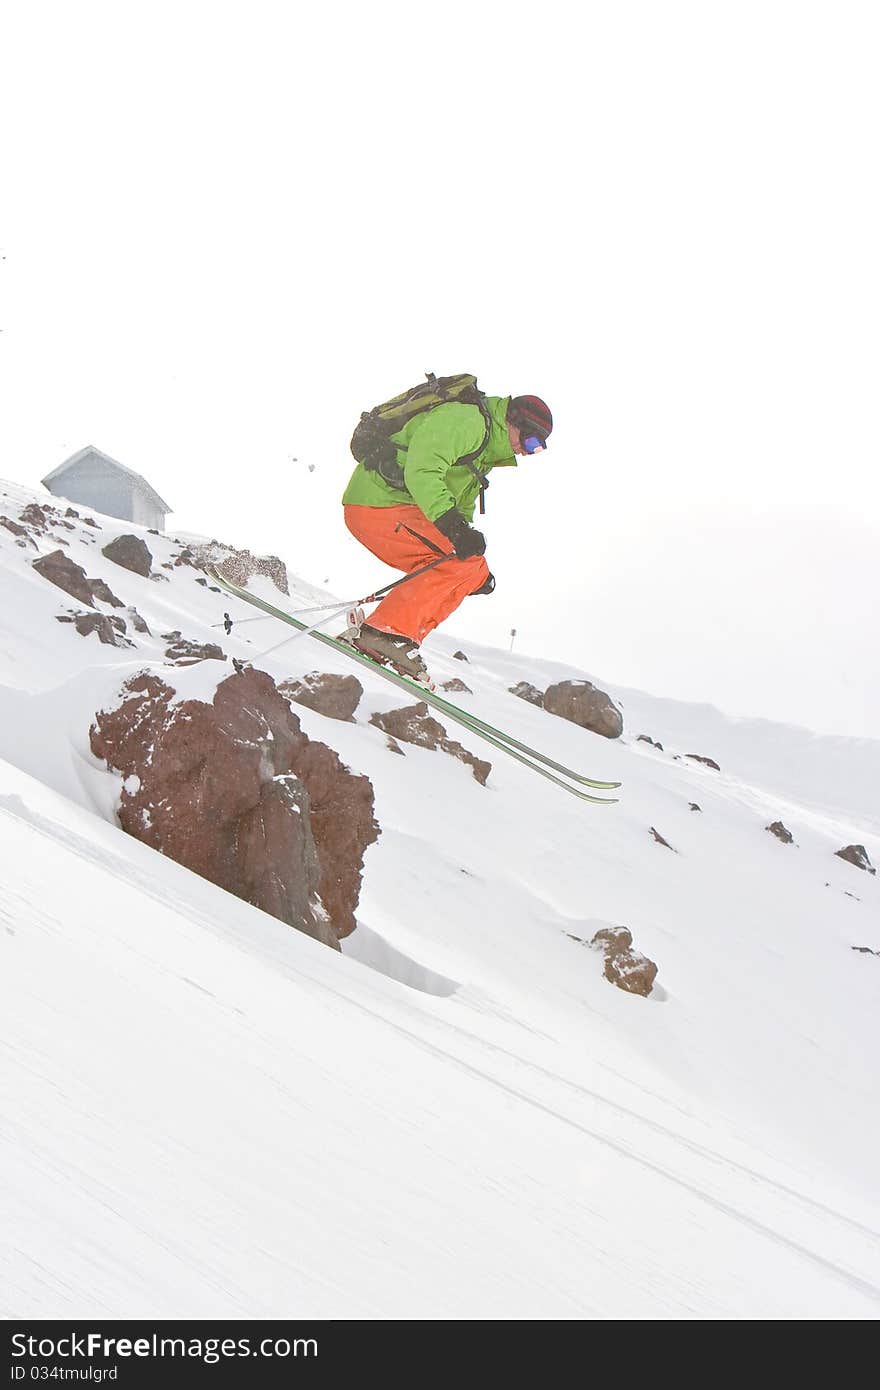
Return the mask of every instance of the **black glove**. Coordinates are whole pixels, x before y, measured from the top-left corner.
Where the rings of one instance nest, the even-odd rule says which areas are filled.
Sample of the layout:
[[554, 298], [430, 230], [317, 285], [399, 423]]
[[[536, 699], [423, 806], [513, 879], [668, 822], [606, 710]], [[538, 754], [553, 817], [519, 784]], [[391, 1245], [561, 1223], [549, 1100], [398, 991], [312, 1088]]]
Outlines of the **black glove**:
[[453, 507], [434, 521], [434, 524], [451, 543], [457, 556], [463, 558], [484, 555], [486, 548], [485, 536], [467, 523], [457, 509]]
[[488, 595], [492, 593], [496, 587], [496, 583], [494, 575], [490, 573], [486, 581], [480, 587], [473, 591], [472, 596], [484, 595]]

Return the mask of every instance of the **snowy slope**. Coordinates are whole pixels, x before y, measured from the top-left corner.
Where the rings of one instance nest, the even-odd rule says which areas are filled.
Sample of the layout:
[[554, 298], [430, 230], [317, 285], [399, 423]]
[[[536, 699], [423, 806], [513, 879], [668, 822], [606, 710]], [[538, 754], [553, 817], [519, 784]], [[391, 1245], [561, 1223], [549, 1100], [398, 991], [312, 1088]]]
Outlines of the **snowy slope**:
[[[357, 928], [339, 957], [121, 834], [113, 820], [120, 785], [89, 753], [88, 722], [131, 672], [162, 657], [160, 638], [139, 637], [136, 651], [104, 647], [54, 618], [75, 603], [31, 570], [28, 553], [0, 528], [0, 833], [2, 840], [3, 1232], [0, 1310], [5, 1316], [272, 1316], [583, 1318], [876, 1317], [880, 1308], [880, 1128], [874, 1059], [880, 959], [851, 948], [880, 949], [880, 884], [833, 854], [854, 840], [880, 861], [876, 798], [880, 745], [817, 738], [801, 730], [729, 720], [715, 712], [617, 690], [628, 724], [622, 741], [601, 740], [508, 694], [509, 684], [591, 674], [469, 645], [467, 664], [452, 659], [455, 638], [435, 637], [426, 654], [438, 675], [465, 678], [478, 712], [590, 774], [624, 779], [619, 806], [585, 807], [462, 733], [461, 741], [494, 764], [485, 788], [459, 762], [421, 748], [394, 756], [368, 714], [406, 701], [369, 673], [354, 725], [296, 707], [304, 728], [373, 780], [381, 839], [368, 851]], [[144, 615], [155, 635], [173, 629], [252, 659], [288, 635], [269, 619], [218, 630], [223, 610], [250, 620], [254, 610], [205, 590], [188, 567], [166, 571], [168, 582], [138, 578], [100, 555], [110, 537], [138, 529], [100, 516], [101, 532], [80, 525], [66, 535], [72, 556]], [[650, 999], [625, 995], [602, 979], [602, 958], [583, 944], [604, 923], [623, 923], [660, 971]], [[306, 639], [286, 644], [260, 663], [276, 677], [352, 666]], [[208, 695], [230, 666], [210, 662], [165, 673], [184, 695]], [[11, 516], [36, 494], [2, 483], [0, 510]], [[158, 562], [180, 550], [170, 538], [144, 535]], [[763, 827], [781, 817], [797, 843], [784, 847]], [[321, 601], [318, 592], [298, 582], [290, 607]], [[721, 773], [675, 755], [711, 755]], [[664, 743], [663, 752], [635, 739], [643, 732]], [[655, 843], [654, 825], [678, 852]]]

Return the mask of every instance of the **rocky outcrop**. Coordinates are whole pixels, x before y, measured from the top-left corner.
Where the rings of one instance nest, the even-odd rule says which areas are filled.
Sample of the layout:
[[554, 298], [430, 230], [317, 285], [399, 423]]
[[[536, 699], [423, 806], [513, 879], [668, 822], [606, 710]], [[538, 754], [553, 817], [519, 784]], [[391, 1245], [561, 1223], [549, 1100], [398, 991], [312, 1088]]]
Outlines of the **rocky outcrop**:
[[605, 957], [604, 975], [607, 980], [626, 992], [635, 993], [646, 997], [651, 993], [658, 969], [656, 964], [633, 948], [632, 936], [629, 930], [622, 926], [611, 926], [597, 930], [590, 943], [596, 949], [603, 950]]
[[126, 624], [122, 619], [114, 615], [107, 615], [93, 611], [87, 613], [81, 613], [57, 616], [57, 621], [64, 623], [73, 623], [78, 633], [84, 636], [97, 632], [100, 643], [117, 647], [131, 647], [135, 645], [126, 636]]
[[671, 850], [676, 853], [678, 852], [656, 829], [655, 827], [651, 826], [650, 828], [650, 832], [655, 841], [661, 845]]
[[187, 565], [200, 570], [215, 569], [235, 584], [245, 587], [251, 577], [257, 575], [269, 578], [281, 593], [289, 595], [287, 572], [284, 563], [276, 556], [254, 556], [247, 550], [240, 550], [214, 540], [198, 545], [185, 545], [174, 560], [175, 566]]
[[509, 692], [526, 701], [539, 707], [543, 707], [544, 699], [544, 693], [527, 681], [521, 680], [514, 686], [509, 688]]
[[643, 734], [638, 736], [636, 741], [641, 742], [645, 742], [654, 747], [660, 751], [664, 751], [661, 743], [654, 740], [649, 736]]
[[199, 643], [192, 639], [183, 638], [179, 630], [162, 634], [162, 639], [171, 643], [165, 652], [165, 660], [167, 664], [179, 666], [189, 666], [203, 660], [226, 660], [226, 655], [218, 644], [210, 643]]
[[793, 837], [791, 833], [784, 825], [781, 821], [776, 821], [764, 828], [783, 843], [788, 844], [793, 843]]
[[132, 625], [135, 631], [142, 634], [151, 635], [148, 624], [133, 606], [129, 606], [126, 610]]
[[60, 515], [55, 508], [48, 504], [30, 503], [24, 507], [20, 515], [20, 521], [29, 529], [39, 534], [45, 534], [53, 520]]
[[175, 694], [158, 676], [144, 671], [128, 680], [117, 708], [99, 713], [89, 734], [93, 753], [125, 777], [119, 809], [120, 825], [128, 833], [228, 891], [332, 947], [353, 930], [365, 849], [378, 837], [370, 780], [350, 772], [327, 745], [310, 741], [269, 675], [251, 668], [220, 682], [211, 704], [198, 700], [175, 701]]
[[441, 689], [447, 692], [458, 693], [473, 693], [463, 680], [455, 677], [441, 684]]
[[468, 662], [468, 658], [463, 651], [459, 650], [453, 654], [453, 658], [466, 662]]
[[0, 515], [0, 525], [9, 531], [17, 538], [16, 543], [23, 548], [29, 546], [34, 549], [38, 548], [35, 542], [29, 533], [26, 527], [4, 515]]
[[82, 603], [93, 606], [92, 588], [84, 569], [73, 561], [60, 550], [56, 550], [45, 556], [32, 562], [34, 569], [43, 577], [75, 598]]
[[835, 852], [836, 856], [841, 858], [872, 875], [876, 875], [876, 868], [872, 866], [867, 851], [863, 845], [853, 844]]
[[352, 675], [341, 676], [329, 673], [312, 672], [300, 679], [287, 679], [278, 688], [286, 698], [340, 721], [353, 722], [354, 713], [363, 695], [363, 687], [357, 678]]
[[471, 767], [475, 778], [484, 786], [491, 771], [491, 764], [474, 756], [459, 743], [449, 739], [443, 726], [428, 714], [427, 703], [420, 702], [414, 705], [382, 713], [374, 713], [368, 721], [396, 740], [426, 748], [440, 750], [458, 759]]
[[113, 592], [108, 585], [103, 579], [98, 578], [89, 581], [91, 588], [93, 600], [101, 601], [115, 607], [122, 607], [126, 606], [122, 602]]
[[122, 603], [112, 592], [102, 579], [91, 580], [87, 578], [85, 570], [74, 562], [60, 550], [56, 550], [32, 562], [32, 567], [43, 577], [83, 603], [93, 608], [95, 601], [106, 602], [114, 606], [123, 607]]
[[716, 770], [721, 771], [719, 764], [711, 758], [705, 756], [689, 753], [684, 756]]
[[623, 718], [621, 712], [608, 695], [585, 680], [566, 680], [549, 686], [543, 695], [543, 708], [590, 731], [612, 739], [620, 736], [623, 730]]
[[143, 539], [131, 534], [122, 534], [102, 548], [102, 554], [115, 563], [143, 577], [150, 577], [153, 556]]

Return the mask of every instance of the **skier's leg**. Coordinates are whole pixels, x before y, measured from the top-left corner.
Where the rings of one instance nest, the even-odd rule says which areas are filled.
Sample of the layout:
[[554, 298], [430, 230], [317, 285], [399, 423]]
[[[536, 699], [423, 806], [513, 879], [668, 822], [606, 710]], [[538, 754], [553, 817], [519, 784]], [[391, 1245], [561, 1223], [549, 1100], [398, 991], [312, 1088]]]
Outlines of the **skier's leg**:
[[[372, 613], [369, 622], [371, 627], [409, 637], [418, 643], [458, 607], [462, 600], [485, 584], [489, 576], [488, 566], [481, 556], [462, 560], [453, 558], [393, 590]], [[384, 562], [406, 572], [416, 569], [450, 549], [448, 539], [414, 506], [379, 508], [349, 505], [344, 508], [346, 525], [355, 537]]]

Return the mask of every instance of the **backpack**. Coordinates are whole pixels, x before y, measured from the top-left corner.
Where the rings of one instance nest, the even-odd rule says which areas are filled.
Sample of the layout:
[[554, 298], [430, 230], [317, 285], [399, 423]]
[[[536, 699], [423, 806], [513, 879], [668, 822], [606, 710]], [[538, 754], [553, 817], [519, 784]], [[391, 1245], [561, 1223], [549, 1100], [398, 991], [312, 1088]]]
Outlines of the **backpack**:
[[451, 401], [478, 406], [484, 422], [484, 435], [478, 449], [457, 459], [455, 463], [466, 467], [479, 479], [481, 486], [480, 504], [483, 511], [483, 493], [489, 481], [475, 466], [475, 460], [485, 448], [489, 438], [491, 424], [485, 394], [478, 388], [475, 375], [463, 374], [438, 378], [432, 373], [426, 373], [426, 381], [363, 413], [351, 439], [350, 447], [354, 458], [368, 470], [375, 471], [392, 487], [398, 490], [405, 490], [404, 470], [397, 455], [406, 450], [406, 445], [393, 443], [390, 436], [401, 430], [409, 420], [438, 406]]

